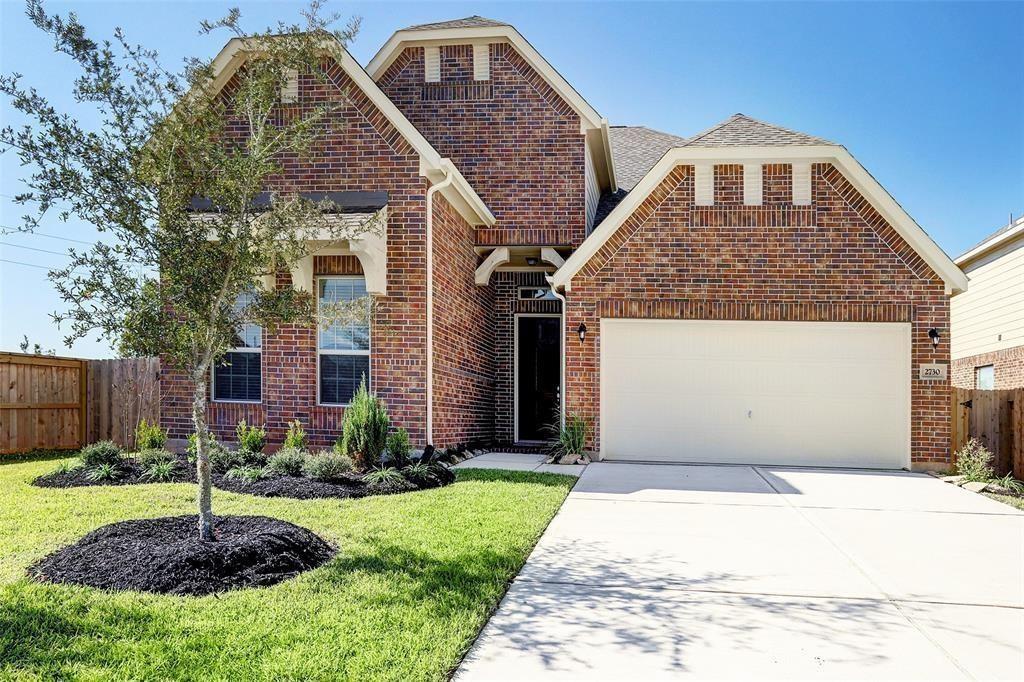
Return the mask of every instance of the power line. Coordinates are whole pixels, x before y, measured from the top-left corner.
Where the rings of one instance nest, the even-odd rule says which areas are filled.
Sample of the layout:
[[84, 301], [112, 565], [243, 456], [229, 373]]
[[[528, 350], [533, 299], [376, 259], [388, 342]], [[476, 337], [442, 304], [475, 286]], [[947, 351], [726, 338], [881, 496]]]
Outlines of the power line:
[[46, 266], [42, 266], [35, 264], [5, 259], [0, 259], [0, 262], [13, 264], [25, 266], [49, 271], [54, 269]]
[[66, 253], [59, 252], [27, 246], [26, 246], [5, 242], [0, 242], [0, 245], [11, 247], [24, 249], [38, 252], [56, 255], [66, 257], [70, 256]]
[[4, 225], [0, 225], [0, 229], [9, 230], [8, 234], [18, 233], [16, 234], [34, 235], [88, 245], [95, 245], [95, 242], [80, 240], [62, 236], [38, 232], [39, 231], [26, 231], [13, 227]]

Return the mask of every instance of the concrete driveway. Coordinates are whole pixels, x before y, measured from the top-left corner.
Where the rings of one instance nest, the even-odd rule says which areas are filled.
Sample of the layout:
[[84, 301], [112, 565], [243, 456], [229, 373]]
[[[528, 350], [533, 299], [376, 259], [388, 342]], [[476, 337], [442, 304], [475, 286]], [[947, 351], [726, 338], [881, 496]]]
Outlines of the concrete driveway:
[[731, 678], [784, 679], [1024, 679], [1024, 513], [921, 474], [738, 466], [596, 463], [587, 468], [459, 670], [458, 680]]

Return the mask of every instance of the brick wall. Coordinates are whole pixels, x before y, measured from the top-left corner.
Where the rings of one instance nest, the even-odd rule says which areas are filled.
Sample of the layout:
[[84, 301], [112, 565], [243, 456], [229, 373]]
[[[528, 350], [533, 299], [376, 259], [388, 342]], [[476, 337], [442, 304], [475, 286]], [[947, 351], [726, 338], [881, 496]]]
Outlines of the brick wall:
[[998, 390], [1018, 388], [1024, 387], [1024, 346], [1013, 347], [953, 360], [951, 364], [951, 379], [954, 386], [962, 388], [976, 388], [975, 368], [986, 365], [993, 365], [995, 380], [994, 388]]
[[542, 79], [509, 44], [490, 45], [491, 81], [472, 82], [472, 49], [470, 45], [441, 46], [441, 83], [424, 84], [423, 47], [408, 47], [378, 80], [381, 88], [443, 156], [451, 157], [499, 221], [494, 228], [503, 230], [501, 243], [553, 244], [552, 233], [577, 246], [585, 236], [584, 142], [578, 115]]
[[[419, 156], [334, 62], [324, 62], [328, 84], [304, 75], [300, 84], [300, 106], [310, 106], [315, 102], [333, 101], [340, 106], [329, 130], [306, 158], [288, 157], [281, 160], [285, 171], [271, 186], [304, 191], [386, 191], [388, 195], [388, 295], [380, 300], [372, 329], [372, 374], [374, 391], [386, 401], [394, 424], [408, 428], [414, 444], [421, 445], [424, 438], [425, 388], [425, 181], [419, 174]], [[219, 438], [232, 439], [235, 424], [241, 416], [254, 423], [266, 423], [272, 441], [281, 441], [287, 421], [298, 419], [304, 423], [315, 445], [329, 445], [340, 432], [341, 407], [317, 407], [316, 340], [314, 328], [291, 325], [280, 328], [276, 334], [265, 333], [263, 348], [263, 405], [210, 403], [207, 414]], [[163, 408], [161, 421], [175, 439], [191, 433], [190, 380], [168, 366], [162, 373]], [[318, 267], [333, 272], [351, 265], [352, 260], [318, 260]], [[287, 273], [278, 278], [278, 287], [291, 284]], [[287, 117], [295, 107], [289, 105], [276, 114]]]
[[912, 460], [918, 467], [948, 462], [949, 440], [948, 383], [917, 381], [919, 364], [949, 361], [948, 334], [936, 350], [926, 335], [930, 327], [949, 330], [949, 306], [943, 283], [831, 164], [816, 164], [812, 168], [813, 206], [788, 206], [789, 166], [767, 166], [764, 173], [766, 207], [742, 207], [742, 188], [735, 190], [737, 171], [731, 166], [716, 167], [715, 192], [727, 205], [693, 207], [693, 166], [676, 167], [574, 279], [568, 300], [566, 328], [573, 331], [582, 321], [590, 330], [583, 344], [571, 333], [567, 339], [567, 409], [583, 414], [594, 425], [594, 447], [598, 447], [600, 316], [700, 319], [863, 321], [908, 321], [912, 323]]
[[474, 229], [438, 194], [434, 194], [433, 236], [434, 252], [434, 407], [433, 440], [438, 448], [473, 442], [491, 443], [494, 435], [494, 378], [495, 374], [494, 293], [492, 287], [480, 287], [475, 284], [474, 274], [479, 260], [473, 245]]

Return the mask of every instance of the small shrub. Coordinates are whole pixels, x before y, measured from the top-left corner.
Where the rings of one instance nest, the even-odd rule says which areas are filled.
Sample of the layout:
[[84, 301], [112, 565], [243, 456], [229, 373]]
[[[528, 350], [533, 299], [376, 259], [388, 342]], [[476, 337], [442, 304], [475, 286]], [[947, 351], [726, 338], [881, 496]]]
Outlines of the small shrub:
[[283, 447], [288, 447], [300, 450], [307, 450], [307, 436], [300, 421], [297, 419], [289, 423], [289, 427], [284, 440]]
[[956, 466], [957, 474], [963, 477], [964, 482], [987, 482], [991, 480], [994, 474], [992, 464], [995, 457], [976, 439], [972, 438], [956, 453]]
[[122, 474], [120, 467], [116, 464], [103, 462], [89, 468], [85, 475], [90, 481], [111, 481], [119, 479]]
[[412, 463], [401, 469], [402, 475], [411, 482], [421, 486], [425, 486], [438, 483], [437, 469], [447, 469], [439, 464]]
[[266, 444], [266, 432], [263, 427], [251, 426], [248, 425], [244, 419], [239, 421], [236, 430], [236, 435], [238, 443], [238, 449], [254, 453], [262, 452]]
[[301, 475], [307, 458], [306, 454], [303, 451], [288, 447], [283, 447], [276, 453], [269, 457], [266, 467], [271, 473], [287, 476], [292, 476], [296, 477]]
[[351, 458], [333, 451], [326, 450], [318, 454], [306, 456], [302, 471], [308, 477], [316, 480], [327, 481], [340, 479], [343, 475], [352, 471], [353, 465]]
[[100, 441], [89, 445], [82, 449], [79, 454], [79, 458], [84, 466], [95, 467], [102, 464], [117, 465], [121, 464], [121, 448], [111, 441]]
[[1000, 478], [994, 480], [995, 483], [1015, 495], [1024, 495], [1024, 482], [1014, 479], [1012, 472]]
[[143, 419], [138, 422], [135, 432], [135, 446], [137, 450], [162, 449], [165, 447], [168, 437], [166, 432], [156, 422], [150, 423]]
[[583, 456], [587, 437], [589, 433], [589, 426], [587, 422], [580, 414], [570, 413], [566, 417], [564, 426], [558, 427], [556, 437], [550, 446], [551, 461], [556, 462], [560, 461], [564, 458], [575, 460]]
[[[188, 435], [185, 452], [190, 463], [195, 463], [198, 451], [198, 435], [194, 433]], [[218, 444], [215, 436], [212, 432], [208, 432], [208, 439], [211, 446]]]
[[213, 441], [210, 445], [208, 456], [212, 470], [216, 472], [224, 474], [235, 467], [247, 466], [247, 454], [240, 451], [233, 451], [229, 450], [221, 444]]
[[83, 464], [80, 460], [74, 459], [72, 460], [66, 460], [61, 462], [54, 471], [53, 473], [68, 473], [81, 467]]
[[342, 451], [352, 458], [357, 469], [364, 471], [378, 464], [385, 449], [390, 422], [384, 402], [368, 393], [364, 378], [343, 415]]
[[173, 480], [178, 469], [178, 465], [176, 461], [172, 460], [166, 460], [162, 461], [153, 461], [147, 466], [141, 476], [143, 480], [158, 482], [168, 482]]
[[265, 476], [264, 468], [259, 467], [243, 465], [236, 466], [228, 470], [225, 474], [225, 478], [233, 480], [237, 480], [249, 483], [256, 482]]
[[146, 467], [156, 463], [173, 462], [177, 459], [173, 453], [163, 449], [155, 448], [148, 449], [140, 450], [135, 456], [136, 460], [141, 466]]
[[391, 467], [372, 470], [364, 475], [363, 480], [369, 484], [385, 485], [404, 482], [405, 478], [399, 470]]
[[396, 467], [404, 467], [410, 464], [409, 454], [411, 449], [410, 440], [408, 433], [405, 428], [400, 428], [388, 435], [387, 440], [387, 451]]

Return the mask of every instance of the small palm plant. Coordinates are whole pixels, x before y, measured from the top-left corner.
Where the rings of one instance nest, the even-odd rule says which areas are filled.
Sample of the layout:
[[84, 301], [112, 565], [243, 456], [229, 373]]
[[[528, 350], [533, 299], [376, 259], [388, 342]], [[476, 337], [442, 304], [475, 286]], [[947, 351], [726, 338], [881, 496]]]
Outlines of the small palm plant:
[[585, 446], [590, 431], [589, 425], [585, 418], [576, 413], [570, 413], [566, 416], [564, 425], [551, 427], [556, 435], [549, 448], [550, 456], [549, 463], [575, 464], [586, 461]]

